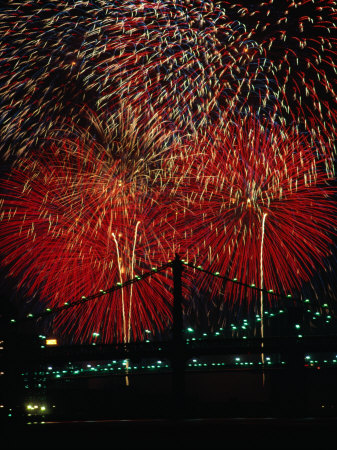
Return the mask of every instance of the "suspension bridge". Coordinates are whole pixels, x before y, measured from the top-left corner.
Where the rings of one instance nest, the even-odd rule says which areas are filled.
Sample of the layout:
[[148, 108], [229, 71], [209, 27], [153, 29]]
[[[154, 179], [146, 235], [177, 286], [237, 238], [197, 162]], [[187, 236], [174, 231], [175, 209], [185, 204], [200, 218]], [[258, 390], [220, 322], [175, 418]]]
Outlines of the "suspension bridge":
[[[241, 284], [246, 288], [255, 290], [259, 296], [262, 291], [265, 295], [269, 295], [288, 301], [288, 330], [294, 331], [306, 305], [306, 300], [299, 298], [290, 298], [290, 295], [275, 292], [229, 279], [217, 273], [213, 273], [183, 260], [177, 255], [175, 259], [142, 275], [123, 283], [82, 298], [77, 301], [67, 302], [61, 307], [46, 310], [36, 314], [29, 313], [23, 318], [7, 318], [8, 326], [18, 325], [55, 314], [62, 314], [62, 311], [92, 301], [97, 298], [151, 276], [155, 276], [159, 272], [171, 269], [173, 278], [172, 325], [170, 340], [162, 341], [147, 340], [135, 342], [120, 342], [108, 344], [99, 343], [68, 345], [44, 346], [38, 345], [32, 346], [23, 341], [15, 340], [14, 345], [7, 345], [1, 354], [2, 364], [9, 373], [22, 368], [31, 370], [42, 365], [51, 364], [61, 365], [70, 362], [113, 360], [135, 360], [156, 358], [170, 360], [170, 371], [174, 396], [179, 406], [184, 397], [187, 362], [193, 358], [198, 358], [213, 355], [254, 355], [258, 358], [265, 354], [280, 354], [286, 365], [281, 370], [290, 372], [292, 378], [300, 385], [303, 377], [304, 357], [309, 352], [337, 352], [337, 335], [311, 336], [290, 332], [286, 335], [265, 337], [261, 335], [256, 337], [241, 338], [217, 336], [188, 339], [183, 324], [184, 320], [183, 315], [184, 305], [182, 276], [183, 272], [187, 267], [230, 282]], [[263, 361], [256, 369], [263, 373], [270, 369]]]

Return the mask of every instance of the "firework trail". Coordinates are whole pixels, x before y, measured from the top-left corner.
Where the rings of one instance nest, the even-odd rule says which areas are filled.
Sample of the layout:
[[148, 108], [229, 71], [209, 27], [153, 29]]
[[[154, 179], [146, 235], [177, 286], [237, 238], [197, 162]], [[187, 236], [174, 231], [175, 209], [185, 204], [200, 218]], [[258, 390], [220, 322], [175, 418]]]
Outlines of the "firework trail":
[[119, 111], [121, 101], [142, 108], [143, 123], [156, 116], [166, 136], [167, 130], [192, 131], [217, 119], [224, 111], [255, 102], [260, 99], [276, 101], [263, 70], [264, 59], [259, 48], [236, 18], [230, 20], [223, 10], [209, 1], [201, 2], [187, 1], [145, 1], [90, 2], [86, 1], [34, 2], [13, 2], [0, 12], [0, 59], [1, 63], [0, 88], [0, 113], [3, 155], [22, 154], [45, 137], [50, 137], [59, 124], [69, 120], [84, 125], [83, 109], [85, 104], [98, 113], [106, 108], [112, 114]]
[[337, 10], [335, 1], [323, 0], [306, 0], [298, 2], [289, 0], [270, 0], [260, 3], [255, 3], [246, 1], [237, 3], [226, 2], [225, 10], [230, 18], [237, 17], [252, 35], [268, 64], [266, 71], [269, 82], [278, 87], [273, 93], [279, 101], [275, 103], [275, 120], [282, 121], [288, 125], [294, 123], [299, 126], [301, 130], [309, 130], [315, 139], [317, 135], [323, 135], [327, 144], [330, 140], [330, 149], [336, 136], [337, 78], [336, 64], [337, 56]]
[[[54, 143], [40, 155], [22, 160], [2, 185], [1, 251], [4, 256], [3, 263], [10, 267], [10, 274], [20, 280], [19, 286], [26, 289], [28, 297], [38, 295], [40, 302], [46, 307], [53, 308], [129, 280], [166, 262], [172, 255], [170, 251], [172, 246], [167, 240], [167, 232], [164, 218], [160, 212], [160, 205], [164, 205], [164, 201], [159, 202], [158, 195], [149, 188], [140, 163], [131, 170], [124, 161], [117, 159], [113, 160], [92, 145], [70, 142], [65, 140], [61, 149]], [[100, 333], [102, 342], [126, 342], [143, 337], [145, 328], [155, 332], [166, 327], [171, 319], [171, 308], [170, 279], [159, 272], [156, 276], [111, 293], [77, 307], [65, 311], [56, 318], [55, 327], [64, 334], [73, 333], [73, 341], [90, 342], [93, 332]]]
[[76, 16], [69, 17], [66, 10], [66, 2], [57, 2], [13, 2], [0, 10], [0, 114], [2, 156], [7, 158], [11, 155], [22, 155], [31, 147], [35, 148], [41, 139], [50, 136], [56, 123], [62, 122], [71, 117], [76, 117], [80, 121], [83, 102], [89, 103], [91, 97], [76, 68], [76, 56], [79, 44], [83, 38]]
[[[221, 115], [224, 110], [235, 108], [241, 103], [246, 103], [253, 86], [256, 90], [255, 96], [266, 96], [265, 78], [259, 69], [262, 61], [259, 50], [236, 18], [229, 21], [223, 10], [212, 2], [179, 1], [143, 2], [119, 2], [118, 7], [120, 14], [116, 23], [103, 19], [100, 25], [91, 36], [94, 41], [95, 55], [91, 58], [99, 61], [95, 65], [101, 72], [101, 81], [106, 93], [101, 96], [100, 102], [104, 104], [114, 97], [128, 98], [128, 102], [144, 105], [151, 115], [161, 109], [164, 121], [180, 132], [206, 126]], [[110, 8], [103, 8], [107, 18], [110, 14]], [[101, 35], [107, 36], [106, 41], [102, 41]]]
[[50, 136], [57, 124], [71, 119], [83, 125], [83, 107], [88, 104], [96, 113], [106, 108], [111, 114], [119, 110], [120, 100], [142, 107], [143, 123], [156, 116], [165, 136], [167, 131], [190, 132], [211, 125], [229, 110], [243, 116], [252, 111], [256, 117], [269, 116], [279, 123], [297, 126], [312, 133], [313, 139], [322, 139], [327, 156], [332, 152], [336, 126], [336, 7], [328, 0], [293, 2], [289, 0], [269, 1], [256, 4], [249, 2], [236, 3], [222, 2], [220, 6], [210, 1], [108, 1], [12, 2], [0, 11], [0, 74], [0, 111], [2, 156], [24, 153], [41, 139]]
[[[335, 189], [329, 185], [331, 180], [324, 165], [316, 161], [309, 137], [267, 122], [261, 123], [250, 117], [238, 124], [228, 123], [226, 128], [209, 130], [209, 134], [178, 147], [167, 160], [167, 178], [172, 177], [173, 195], [180, 211], [176, 226], [185, 238], [185, 245], [188, 250], [187, 259], [195, 265], [203, 265], [212, 271], [251, 285], [288, 293], [297, 289], [317, 271], [324, 270], [324, 260], [331, 252], [336, 223], [336, 207], [334, 199]], [[227, 301], [240, 303], [253, 300], [253, 291], [228, 282], [223, 292]], [[210, 286], [211, 296], [220, 290], [222, 284]], [[199, 288], [204, 290], [206, 277], [202, 277]]]

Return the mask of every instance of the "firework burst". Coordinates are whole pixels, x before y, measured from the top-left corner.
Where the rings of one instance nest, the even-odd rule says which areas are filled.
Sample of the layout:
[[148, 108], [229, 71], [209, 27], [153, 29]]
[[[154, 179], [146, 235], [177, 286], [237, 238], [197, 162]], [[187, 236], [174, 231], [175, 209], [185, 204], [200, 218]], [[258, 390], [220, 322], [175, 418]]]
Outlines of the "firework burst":
[[[167, 161], [168, 177], [173, 176], [174, 194], [180, 209], [177, 228], [185, 231], [185, 245], [188, 249], [187, 258], [196, 265], [203, 264], [212, 271], [247, 284], [288, 293], [300, 287], [302, 282], [310, 279], [311, 275], [324, 266], [324, 258], [331, 253], [336, 224], [336, 206], [333, 198], [335, 191], [329, 184], [330, 180], [325, 167], [316, 162], [310, 139], [306, 136], [269, 123], [262, 123], [250, 118], [238, 124], [228, 123], [226, 128], [214, 128], [206, 135], [177, 149]], [[248, 303], [252, 298], [251, 290], [247, 292], [238, 285], [228, 283], [224, 292], [226, 300], [241, 303], [247, 295]], [[217, 291], [211, 287], [211, 296]], [[205, 288], [202, 280], [200, 287]], [[217, 289], [221, 288], [218, 282]]]
[[[334, 189], [330, 185], [336, 126], [336, 8], [327, 0], [267, 1], [255, 6], [250, 2], [235, 3], [192, 0], [132, 1], [74, 1], [40, 2], [12, 2], [0, 11], [0, 157], [22, 158], [1, 186], [3, 193], [0, 249], [11, 272], [30, 295], [38, 295], [44, 305], [55, 307], [124, 281], [170, 259], [177, 251], [196, 264], [207, 264], [213, 270], [248, 283], [289, 292], [298, 287], [322, 267], [324, 258], [329, 254], [336, 224], [336, 208], [333, 202]], [[143, 328], [161, 330], [170, 319], [169, 282], [160, 277], [143, 287], [137, 284], [73, 309], [56, 319], [60, 330], [74, 332], [74, 340], [89, 340], [93, 330], [102, 333], [104, 341], [127, 341], [141, 337]], [[227, 298], [242, 303], [246, 294], [236, 285], [222, 287]], [[198, 287], [215, 293], [219, 286], [199, 282]]]
[[83, 106], [89, 104], [96, 113], [106, 109], [112, 114], [119, 111], [121, 101], [126, 101], [129, 105], [142, 107], [143, 123], [156, 116], [164, 131], [189, 132], [208, 126], [230, 110], [243, 116], [253, 111], [254, 116], [269, 116], [279, 123], [298, 126], [302, 130], [310, 131], [314, 139], [322, 136], [325, 151], [333, 149], [336, 120], [336, 8], [327, 0], [294, 2], [283, 0], [276, 4], [273, 0], [256, 5], [243, 2], [235, 4], [225, 2], [215, 5], [212, 1], [164, 0], [160, 1], [70, 2], [12, 2], [0, 12], [1, 33], [0, 48], [1, 73], [0, 78], [0, 116], [2, 132], [2, 154], [6, 156], [25, 152], [42, 138], [49, 136], [59, 124], [70, 119], [83, 125]]
[[83, 38], [75, 15], [68, 16], [65, 2], [51, 3], [39, 2], [12, 2], [6, 7], [0, 8], [0, 65], [1, 69], [0, 82], [0, 113], [2, 157], [17, 156], [25, 154], [29, 148], [35, 148], [41, 139], [50, 136], [54, 127], [59, 123], [73, 117], [80, 121], [84, 102], [88, 103], [92, 98], [76, 69], [76, 51]]
[[337, 11], [335, 2], [324, 0], [306, 0], [299, 2], [287, 0], [270, 0], [262, 3], [240, 2], [236, 4], [228, 2], [225, 8], [229, 18], [237, 17], [252, 35], [268, 64], [265, 69], [269, 82], [273, 87], [275, 96], [279, 101], [274, 103], [274, 119], [290, 125], [294, 123], [302, 130], [310, 131], [314, 139], [319, 135], [323, 135], [326, 143], [333, 149], [337, 121], [336, 112], [337, 85], [336, 80], [337, 32]]
[[200, 2], [186, 0], [153, 2], [141, 1], [111, 2], [63, 1], [56, 4], [48, 2], [12, 3], [0, 13], [0, 59], [2, 66], [0, 81], [0, 116], [2, 128], [3, 155], [24, 153], [42, 139], [50, 136], [61, 123], [69, 120], [84, 125], [83, 111], [88, 103], [96, 113], [106, 109], [112, 114], [119, 111], [121, 101], [142, 109], [144, 123], [156, 116], [166, 135], [167, 131], [192, 131], [217, 119], [223, 112], [263, 98], [274, 99], [267, 78], [261, 69], [264, 62], [259, 48], [237, 19], [229, 19], [223, 10], [210, 1]]
[[[18, 287], [24, 286], [28, 296], [38, 295], [44, 305], [53, 308], [129, 280], [167, 261], [172, 255], [165, 231], [165, 221], [161, 216], [158, 195], [148, 187], [140, 165], [133, 165], [133, 173], [123, 161], [109, 157], [92, 146], [65, 141], [61, 150], [54, 144], [40, 156], [23, 160], [12, 172], [2, 187], [3, 192], [2, 219], [0, 228], [2, 253], [12, 275], [21, 280]], [[90, 341], [93, 332], [99, 332], [104, 342], [116, 340], [125, 342], [142, 337], [146, 328], [155, 332], [164, 328], [170, 322], [171, 310], [170, 279], [158, 273], [155, 278], [133, 284], [127, 288], [108, 294], [74, 309], [67, 310], [56, 319], [56, 326], [60, 331], [73, 333], [74, 341]]]
[[[95, 48], [95, 53], [90, 59], [98, 61], [95, 65], [100, 74], [100, 81], [105, 88], [100, 100], [101, 104], [107, 104], [115, 97], [127, 98], [132, 104], [141, 104], [151, 117], [155, 111], [162, 111], [163, 121], [180, 132], [206, 126], [221, 115], [223, 111], [246, 103], [253, 86], [256, 90], [254, 97], [265, 96], [267, 91], [260, 68], [262, 60], [259, 50], [238, 20], [230, 20], [223, 10], [212, 2], [179, 1], [141, 2], [122, 2], [118, 3], [118, 16], [115, 22], [103, 19], [91, 37], [90, 45]], [[104, 5], [101, 12], [108, 20], [111, 10], [111, 5]]]

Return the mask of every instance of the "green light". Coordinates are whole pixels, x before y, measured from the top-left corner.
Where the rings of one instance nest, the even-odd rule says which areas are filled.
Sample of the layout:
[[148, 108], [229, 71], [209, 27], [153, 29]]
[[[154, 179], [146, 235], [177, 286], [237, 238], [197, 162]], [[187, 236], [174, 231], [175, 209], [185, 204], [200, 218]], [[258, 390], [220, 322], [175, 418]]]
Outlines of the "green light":
[[190, 332], [194, 332], [194, 330], [193, 329], [189, 327], [188, 329], [187, 327], [187, 331]]
[[86, 299], [86, 297], [84, 296], [80, 297], [83, 299]]
[[219, 272], [215, 272], [214, 275], [219, 276], [221, 274]]
[[304, 302], [306, 303], [310, 303], [310, 300], [309, 299], [305, 299]]
[[291, 298], [292, 297], [290, 293], [289, 295], [288, 293], [287, 298]]
[[15, 319], [11, 319], [11, 322], [14, 323], [17, 321]]

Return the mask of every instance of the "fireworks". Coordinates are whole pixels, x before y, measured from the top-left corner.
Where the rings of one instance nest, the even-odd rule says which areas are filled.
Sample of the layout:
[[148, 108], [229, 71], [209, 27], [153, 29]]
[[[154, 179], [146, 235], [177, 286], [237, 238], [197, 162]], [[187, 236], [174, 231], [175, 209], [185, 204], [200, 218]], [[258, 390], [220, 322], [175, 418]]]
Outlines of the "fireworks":
[[[309, 138], [269, 123], [262, 123], [250, 118], [240, 123], [228, 123], [226, 128], [213, 128], [207, 135], [186, 145], [182, 152], [180, 147], [168, 160], [168, 175], [173, 174], [173, 185], [177, 186], [174, 195], [181, 211], [176, 228], [185, 229], [186, 245], [189, 249], [188, 259], [196, 265], [203, 264], [211, 270], [248, 284], [284, 292], [291, 292], [323, 265], [324, 259], [331, 251], [336, 223], [336, 208], [333, 197], [335, 190], [328, 185], [330, 181], [324, 166], [316, 162]], [[225, 293], [226, 300], [237, 302], [251, 298], [252, 292], [245, 292], [237, 285], [228, 283]]]
[[[6, 184], [1, 226], [1, 250], [5, 257], [4, 263], [11, 265], [11, 274], [21, 278], [20, 284], [25, 286], [28, 296], [38, 294], [46, 306], [53, 308], [129, 280], [167, 261], [170, 256], [170, 246], [166, 243], [165, 221], [160, 217], [158, 195], [148, 190], [143, 178], [135, 171], [131, 174], [120, 160], [112, 161], [92, 147], [82, 146], [78, 142], [74, 153], [74, 144], [65, 142], [61, 151], [53, 143], [49, 152], [45, 151], [45, 156], [23, 160], [19, 166], [13, 170]], [[68, 311], [56, 323], [57, 327], [73, 333], [75, 340], [89, 340], [93, 331], [102, 334], [102, 339], [108, 342], [116, 338], [124, 342], [142, 337], [144, 327], [154, 331], [161, 330], [169, 323], [171, 316], [171, 296], [169, 292], [170, 280], [159, 274], [155, 278], [138, 283], [120, 291], [101, 297], [96, 301]]]
[[54, 135], [60, 124], [68, 120], [82, 124], [85, 120], [83, 116], [84, 105], [88, 105], [96, 112], [107, 110], [110, 115], [119, 111], [121, 101], [142, 109], [143, 123], [157, 115], [164, 134], [172, 130], [178, 133], [191, 132], [216, 120], [227, 110], [240, 108], [260, 98], [275, 98], [266, 84], [268, 80], [261, 69], [264, 63], [259, 48], [237, 19], [229, 19], [225, 12], [211, 2], [168, 1], [156, 2], [80, 2], [74, 2], [13, 4], [0, 15], [1, 30], [0, 55], [4, 69], [0, 78], [2, 136], [4, 156], [25, 153], [42, 139]]
[[305, 0], [300, 2], [284, 0], [276, 1], [271, 0], [259, 3], [243, 2], [236, 4], [227, 1], [226, 12], [230, 18], [235, 17], [239, 18], [258, 45], [267, 64], [265, 68], [269, 84], [272, 88], [275, 96], [279, 101], [274, 103], [273, 108], [275, 113], [274, 117], [278, 122], [282, 121], [288, 125], [295, 124], [302, 130], [309, 131], [315, 140], [317, 135], [324, 135], [324, 139], [332, 148], [336, 129], [336, 90], [337, 14], [336, 6], [334, 2], [323, 0]]
[[74, 53], [81, 38], [80, 30], [75, 27], [76, 18], [69, 22], [65, 9], [67, 4], [61, 2], [46, 5], [42, 2], [27, 3], [23, 2], [13, 3], [0, 11], [1, 34], [0, 47], [1, 72], [0, 81], [0, 111], [2, 146], [2, 157], [25, 154], [29, 148], [36, 147], [40, 140], [49, 136], [60, 120], [62, 122], [68, 118], [80, 118], [83, 104], [90, 101], [90, 96], [80, 78], [74, 69]]
[[[12, 171], [1, 185], [3, 206], [0, 228], [1, 248], [5, 263], [30, 296], [37, 295], [45, 306], [55, 307], [125, 281], [167, 261], [177, 252], [187, 260], [248, 284], [291, 293], [313, 277], [331, 251], [336, 223], [333, 183], [336, 127], [336, 7], [328, 0], [268, 1], [257, 4], [194, 0], [120, 1], [70, 1], [48, 2], [41, 0], [33, 2], [13, 2], [0, 10], [0, 157], [14, 161]], [[67, 311], [56, 319], [56, 328], [72, 333], [76, 341], [90, 340], [92, 332], [101, 333], [104, 341], [141, 339], [144, 328], [162, 331], [171, 321], [170, 280], [159, 274], [155, 279], [137, 284]], [[208, 284], [198, 279], [195, 287], [214, 296], [221, 287], [225, 300], [242, 304], [253, 297], [235, 285]]]
[[59, 124], [70, 120], [82, 125], [86, 122], [83, 113], [88, 104], [95, 112], [108, 111], [109, 116], [119, 111], [121, 101], [141, 109], [143, 123], [156, 117], [164, 135], [173, 131], [179, 135], [205, 129], [230, 111], [243, 116], [252, 112], [255, 117], [271, 117], [276, 122], [298, 127], [311, 133], [314, 140], [321, 138], [325, 143], [324, 150], [328, 156], [333, 152], [336, 120], [336, 10], [327, 0], [295, 2], [283, 1], [276, 6], [272, 0], [259, 5], [222, 2], [222, 7], [210, 1], [166, 1], [58, 2], [11, 3], [0, 15], [1, 28], [0, 57], [2, 68], [0, 79], [0, 117], [2, 125], [2, 155], [21, 154], [33, 147], [42, 139], [57, 133]]
[[[206, 126], [229, 108], [236, 108], [238, 103], [247, 102], [246, 95], [252, 85], [259, 86], [261, 96], [265, 91], [264, 83], [258, 80], [260, 63], [259, 50], [241, 25], [237, 20], [230, 20], [223, 10], [212, 2], [164, 1], [160, 2], [122, 2], [114, 4], [118, 11], [117, 21], [103, 20], [90, 37], [94, 42], [95, 53], [92, 57], [101, 75], [100, 80], [105, 89], [99, 102], [108, 105], [111, 101], [111, 97], [124, 99], [133, 104], [141, 104], [150, 116], [159, 109], [167, 125], [180, 132]], [[102, 10], [106, 18], [110, 17], [111, 7], [106, 5]], [[106, 36], [106, 41], [102, 40], [101, 36]]]

